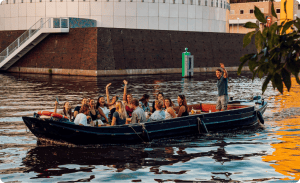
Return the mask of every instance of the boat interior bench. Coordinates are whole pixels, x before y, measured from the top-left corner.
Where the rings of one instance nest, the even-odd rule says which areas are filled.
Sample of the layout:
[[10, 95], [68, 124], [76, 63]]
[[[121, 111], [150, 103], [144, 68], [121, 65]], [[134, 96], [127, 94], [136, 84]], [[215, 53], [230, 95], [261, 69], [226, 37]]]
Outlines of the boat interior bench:
[[[203, 103], [199, 103], [201, 104], [196, 104], [188, 105], [188, 112], [191, 112], [192, 109], [197, 110], [201, 110], [201, 112], [208, 113], [209, 111], [213, 112], [217, 112], [216, 108], [216, 104], [211, 104]], [[228, 104], [227, 106], [227, 110], [229, 110], [243, 108], [249, 107], [248, 105], [234, 104]], [[178, 115], [179, 107], [180, 106], [176, 106], [175, 108], [174, 106], [174, 109]]]

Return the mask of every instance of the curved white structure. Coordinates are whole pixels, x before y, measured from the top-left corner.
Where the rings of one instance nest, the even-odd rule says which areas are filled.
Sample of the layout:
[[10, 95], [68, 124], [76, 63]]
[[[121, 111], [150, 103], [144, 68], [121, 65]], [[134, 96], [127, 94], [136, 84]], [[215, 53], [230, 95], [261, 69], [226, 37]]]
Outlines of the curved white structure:
[[224, 0], [3, 0], [0, 6], [0, 30], [26, 30], [41, 18], [50, 17], [68, 17], [85, 18], [97, 20], [97, 27], [108, 27], [120, 28], [143, 29], [166, 30], [189, 31], [218, 32], [226, 32], [228, 25], [229, 3]]

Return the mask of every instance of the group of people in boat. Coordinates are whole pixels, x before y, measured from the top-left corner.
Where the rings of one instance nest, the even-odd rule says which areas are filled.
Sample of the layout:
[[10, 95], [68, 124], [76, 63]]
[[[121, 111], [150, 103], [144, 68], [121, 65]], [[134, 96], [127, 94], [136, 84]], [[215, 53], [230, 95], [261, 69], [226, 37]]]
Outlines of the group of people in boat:
[[[132, 97], [132, 95], [127, 93], [127, 88], [128, 82], [124, 79], [124, 91], [123, 98], [121, 101], [118, 96], [114, 96], [111, 101], [109, 93], [110, 82], [106, 87], [106, 101], [104, 96], [99, 96], [97, 100], [89, 98], [83, 98], [80, 106], [75, 107], [74, 112], [72, 112], [70, 102], [65, 102], [62, 110], [57, 111], [58, 103], [56, 100], [54, 112], [66, 116], [71, 121], [78, 125], [88, 126], [95, 121], [100, 121], [102, 126], [130, 124], [141, 123], [149, 121], [156, 121], [175, 118], [189, 115], [187, 103], [186, 99], [184, 95], [178, 95], [177, 100], [179, 107], [178, 114], [174, 109], [174, 104], [170, 98], [166, 98], [162, 92], [159, 92], [156, 96], [151, 108], [149, 103], [150, 97], [148, 94], [144, 94], [139, 100]], [[218, 93], [218, 98], [216, 106], [216, 110], [227, 110], [228, 96], [227, 90], [228, 80], [228, 75], [223, 63], [219, 63], [224, 72], [220, 69], [216, 70]]]
[[110, 126], [128, 124], [141, 123], [149, 121], [156, 121], [173, 118], [185, 116], [189, 115], [186, 99], [184, 95], [178, 95], [177, 101], [179, 105], [179, 110], [177, 115], [176, 112], [173, 108], [174, 104], [170, 98], [165, 98], [164, 94], [160, 92], [156, 95], [156, 99], [152, 102], [152, 108], [149, 103], [150, 97], [148, 94], [144, 94], [139, 100], [132, 97], [132, 95], [127, 93], [127, 86], [128, 82], [124, 79], [124, 91], [123, 100], [120, 100], [118, 96], [114, 96], [111, 100], [109, 94], [110, 82], [106, 87], [106, 96], [99, 96], [97, 100], [90, 98], [83, 98], [80, 105], [75, 107], [73, 113], [71, 106], [69, 102], [65, 102], [62, 110], [58, 110], [58, 103], [59, 102], [55, 101], [55, 105], [54, 112], [65, 116], [71, 121], [78, 125], [89, 126], [96, 121], [99, 121], [101, 126]]

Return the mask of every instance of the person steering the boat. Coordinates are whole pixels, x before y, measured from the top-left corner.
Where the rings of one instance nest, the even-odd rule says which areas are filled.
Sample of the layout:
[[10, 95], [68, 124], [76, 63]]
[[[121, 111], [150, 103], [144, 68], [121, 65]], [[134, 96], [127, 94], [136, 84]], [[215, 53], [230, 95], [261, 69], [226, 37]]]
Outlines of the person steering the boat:
[[[223, 63], [220, 63], [220, 65], [221, 69], [217, 69], [216, 71], [216, 75], [218, 79], [217, 82], [218, 93], [218, 97], [216, 105], [216, 109], [217, 111], [224, 110], [222, 111], [227, 110], [228, 98], [228, 74]], [[223, 69], [223, 73], [222, 71]]]
[[88, 126], [87, 121], [87, 115], [88, 115], [90, 111], [89, 110], [89, 106], [85, 104], [82, 106], [81, 107], [79, 113], [76, 117], [74, 121], [75, 124], [82, 126]]

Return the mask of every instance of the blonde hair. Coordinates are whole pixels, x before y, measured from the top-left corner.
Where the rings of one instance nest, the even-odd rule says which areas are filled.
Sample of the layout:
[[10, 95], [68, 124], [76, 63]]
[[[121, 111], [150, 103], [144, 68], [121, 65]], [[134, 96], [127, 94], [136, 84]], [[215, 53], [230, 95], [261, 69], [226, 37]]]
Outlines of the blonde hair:
[[126, 106], [122, 103], [124, 102], [118, 101], [116, 103], [116, 110], [119, 114], [120, 119], [126, 119], [127, 117], [127, 113], [125, 107]]

